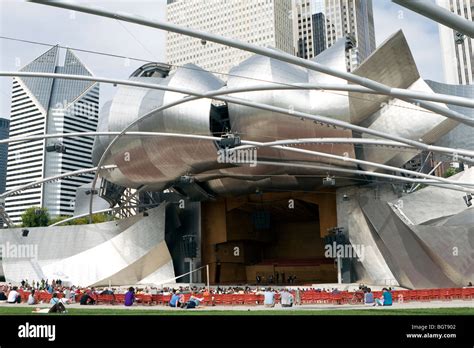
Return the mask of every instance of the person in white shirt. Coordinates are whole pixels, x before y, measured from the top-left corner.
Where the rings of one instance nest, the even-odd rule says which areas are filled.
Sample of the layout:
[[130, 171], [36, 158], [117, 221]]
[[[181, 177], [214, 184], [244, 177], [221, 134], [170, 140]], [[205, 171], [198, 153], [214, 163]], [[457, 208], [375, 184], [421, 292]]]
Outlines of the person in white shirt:
[[33, 289], [32, 288], [31, 292], [28, 297], [27, 303], [28, 305], [32, 305], [36, 304], [37, 301], [36, 300], [34, 296], [35, 294], [35, 290]]
[[270, 288], [268, 288], [264, 293], [264, 306], [270, 308], [271, 308], [275, 306], [275, 292]]
[[286, 289], [283, 289], [280, 293], [280, 298], [281, 306], [284, 307], [291, 307], [293, 306], [294, 298], [292, 294]]
[[17, 290], [17, 287], [13, 287], [11, 291], [9, 292], [7, 300], [8, 303], [21, 303], [21, 298], [20, 294]]

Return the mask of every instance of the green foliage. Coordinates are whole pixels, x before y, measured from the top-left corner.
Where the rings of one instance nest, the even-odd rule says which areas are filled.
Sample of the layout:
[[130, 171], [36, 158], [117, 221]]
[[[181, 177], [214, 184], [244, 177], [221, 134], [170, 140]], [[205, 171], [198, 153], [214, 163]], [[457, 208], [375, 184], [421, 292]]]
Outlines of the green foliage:
[[35, 207], [30, 207], [23, 213], [21, 217], [22, 221], [22, 227], [37, 227], [48, 226], [50, 221], [50, 217], [47, 208]]
[[444, 174], [444, 177], [447, 178], [456, 174], [459, 172], [459, 169], [451, 167], [449, 168], [448, 168]]
[[[112, 220], [112, 219], [113, 218], [106, 214], [102, 213], [103, 214], [93, 214], [92, 219], [92, 223], [99, 223], [106, 222]], [[87, 217], [82, 217], [64, 223], [64, 224], [61, 225], [84, 225], [89, 223], [89, 218]], [[54, 218], [50, 220], [50, 225], [61, 221], [67, 218], [69, 218], [69, 216], [59, 216]]]

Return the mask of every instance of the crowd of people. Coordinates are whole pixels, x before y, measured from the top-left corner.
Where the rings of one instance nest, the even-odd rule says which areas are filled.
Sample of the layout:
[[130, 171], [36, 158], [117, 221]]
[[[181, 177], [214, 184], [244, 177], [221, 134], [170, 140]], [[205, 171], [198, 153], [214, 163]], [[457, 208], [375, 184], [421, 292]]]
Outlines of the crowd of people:
[[276, 273], [268, 275], [262, 274], [257, 274], [256, 277], [256, 283], [257, 285], [262, 284], [296, 284], [297, 279], [296, 275], [290, 275], [286, 276], [285, 273], [274, 272]]
[[[0, 286], [0, 302], [17, 303], [22, 303], [21, 292], [30, 293], [25, 302], [29, 305], [37, 305], [40, 301], [37, 293], [49, 293], [49, 304], [62, 310], [67, 304], [76, 303], [83, 305], [96, 305], [98, 295], [109, 295], [124, 294], [124, 306], [129, 307], [137, 302], [137, 295], [141, 294], [156, 295], [170, 295], [169, 306], [175, 308], [193, 309], [199, 307], [206, 297], [214, 299], [213, 295], [246, 295], [250, 294], [263, 295], [263, 304], [267, 307], [274, 307], [276, 302], [276, 295], [279, 295], [281, 307], [290, 307], [301, 304], [301, 296], [307, 291], [335, 294], [342, 292], [337, 288], [294, 287], [290, 289], [283, 287], [278, 288], [273, 286], [262, 287], [256, 286], [218, 286], [209, 288], [194, 286], [177, 286], [173, 288], [168, 287], [160, 288], [147, 286], [140, 288], [129, 287], [128, 289], [107, 287], [102, 288], [71, 286], [65, 286], [61, 280], [54, 280], [50, 282], [42, 279], [41, 281], [29, 283], [27, 279], [22, 281], [19, 286], [6, 285]], [[359, 285], [359, 292], [363, 293], [363, 303], [370, 305], [388, 306], [392, 304], [391, 288], [384, 288], [380, 298], [374, 298], [372, 290], [364, 285]]]

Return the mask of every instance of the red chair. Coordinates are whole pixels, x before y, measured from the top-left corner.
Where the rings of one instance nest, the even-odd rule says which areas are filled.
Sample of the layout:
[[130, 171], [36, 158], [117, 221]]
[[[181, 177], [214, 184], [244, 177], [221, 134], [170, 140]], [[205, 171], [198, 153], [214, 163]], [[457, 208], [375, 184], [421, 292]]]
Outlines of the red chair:
[[323, 297], [321, 293], [319, 292], [311, 291], [309, 292], [308, 293], [308, 301], [307, 303], [313, 304], [317, 304], [322, 302], [323, 301]]
[[232, 294], [223, 294], [221, 299], [221, 303], [224, 305], [233, 305], [234, 303], [234, 295]]
[[172, 295], [168, 294], [170, 295], [163, 295], [162, 300], [164, 305], [168, 306], [171, 299]]
[[329, 303], [331, 300], [331, 294], [326, 292], [321, 292], [319, 293], [318, 294], [318, 303]]
[[214, 304], [217, 305], [222, 305], [223, 303], [223, 295], [221, 294], [215, 294], [214, 297]]
[[334, 304], [342, 304], [343, 298], [343, 294], [341, 293], [331, 294], [331, 303]]
[[474, 298], [474, 288], [464, 288], [461, 293], [463, 301], [464, 300], [470, 300]]
[[343, 297], [342, 302], [347, 304], [348, 303], [349, 303], [353, 296], [353, 293], [346, 291], [344, 292], [343, 293]]
[[115, 301], [114, 295], [112, 294], [99, 294], [97, 298], [97, 304], [103, 303], [108, 304], [113, 304]]
[[406, 296], [407, 300], [411, 302], [419, 300], [418, 299], [418, 291], [416, 290], [408, 290]]
[[149, 294], [137, 294], [136, 297], [138, 303], [151, 305], [152, 301], [152, 296]]
[[302, 292], [300, 296], [301, 302], [303, 304], [313, 303], [312, 300], [313, 300], [312, 296], [313, 294], [309, 292]]
[[440, 299], [443, 300], [452, 300], [452, 294], [450, 290], [448, 289], [441, 289], [440, 294]]
[[241, 294], [236, 294], [233, 299], [233, 303], [239, 305], [243, 305], [245, 302], [245, 295]]
[[203, 296], [203, 300], [202, 304], [205, 306], [212, 305], [214, 305], [213, 296], [214, 295], [205, 295]]
[[22, 302], [27, 302], [28, 298], [30, 294], [30, 292], [22, 291], [20, 291], [20, 297]]
[[440, 289], [433, 289], [431, 290], [430, 291], [430, 299], [433, 300], [439, 300], [440, 298]]
[[456, 289], [452, 289], [453, 298], [456, 299], [462, 299], [462, 290], [464, 289], [460, 288], [454, 288]]
[[39, 297], [38, 297], [40, 301], [42, 301], [46, 303], [49, 303], [52, 297], [52, 294], [50, 294], [47, 292], [44, 292], [40, 293]]
[[430, 301], [430, 291], [428, 290], [420, 290], [417, 294], [417, 300], [420, 301]]
[[163, 305], [163, 295], [161, 294], [153, 294], [152, 297], [152, 302], [157, 305]]
[[253, 306], [258, 304], [258, 295], [254, 294], [247, 294], [245, 295], [244, 296], [244, 304], [247, 305], [251, 305]]
[[124, 304], [125, 300], [125, 294], [115, 294], [115, 301], [120, 304]]

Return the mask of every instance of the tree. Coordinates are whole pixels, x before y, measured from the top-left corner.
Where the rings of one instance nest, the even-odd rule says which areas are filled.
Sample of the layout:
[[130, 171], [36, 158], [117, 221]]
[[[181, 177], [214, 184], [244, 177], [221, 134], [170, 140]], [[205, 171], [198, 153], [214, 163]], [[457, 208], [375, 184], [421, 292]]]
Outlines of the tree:
[[444, 177], [447, 178], [456, 174], [459, 173], [460, 170], [456, 168], [452, 167], [448, 168], [444, 174]]
[[[93, 214], [92, 217], [92, 224], [105, 222], [113, 220], [111, 216], [104, 213], [100, 214]], [[81, 217], [64, 223], [63, 226], [70, 225], [82, 225], [89, 224], [89, 218], [87, 217]], [[49, 224], [50, 225], [61, 221], [67, 218], [69, 218], [69, 216], [60, 216], [50, 219]]]
[[43, 208], [34, 206], [29, 208], [23, 213], [21, 217], [22, 221], [22, 227], [37, 227], [48, 226], [50, 219], [49, 213], [47, 208]]

